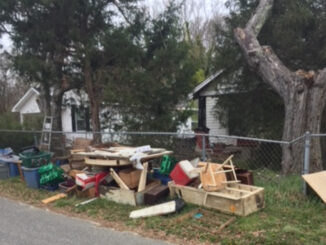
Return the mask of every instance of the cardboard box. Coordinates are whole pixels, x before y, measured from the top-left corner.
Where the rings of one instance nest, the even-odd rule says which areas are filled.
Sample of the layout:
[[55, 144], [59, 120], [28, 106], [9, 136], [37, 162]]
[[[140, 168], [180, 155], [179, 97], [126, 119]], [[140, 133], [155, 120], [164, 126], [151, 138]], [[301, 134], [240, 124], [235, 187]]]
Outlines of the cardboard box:
[[126, 169], [119, 171], [119, 176], [126, 185], [131, 189], [133, 189], [137, 187], [139, 183], [141, 172], [141, 170], [134, 169], [130, 168], [129, 168], [127, 169]]
[[82, 188], [77, 188], [76, 191], [76, 196], [80, 198], [92, 198], [96, 197], [96, 191], [95, 187], [91, 187], [91, 188], [84, 190], [80, 189]]

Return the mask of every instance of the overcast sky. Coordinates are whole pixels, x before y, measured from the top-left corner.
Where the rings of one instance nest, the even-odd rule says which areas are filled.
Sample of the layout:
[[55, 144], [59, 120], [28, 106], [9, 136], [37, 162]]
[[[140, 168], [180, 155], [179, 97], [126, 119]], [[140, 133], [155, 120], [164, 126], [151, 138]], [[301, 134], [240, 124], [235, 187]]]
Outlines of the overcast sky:
[[[185, 0], [186, 6], [185, 4], [184, 14], [190, 19], [199, 17], [204, 19], [211, 18], [216, 14], [226, 14], [227, 11], [224, 5], [227, 0]], [[161, 12], [165, 8], [171, 0], [144, 0], [142, 4], [148, 7], [150, 12], [152, 16], [155, 16]], [[0, 44], [3, 45], [3, 49], [0, 49], [0, 51], [6, 50], [10, 51], [11, 47], [11, 43], [10, 39], [8, 35], [3, 35], [0, 40]], [[176, 0], [181, 1], [183, 0]]]

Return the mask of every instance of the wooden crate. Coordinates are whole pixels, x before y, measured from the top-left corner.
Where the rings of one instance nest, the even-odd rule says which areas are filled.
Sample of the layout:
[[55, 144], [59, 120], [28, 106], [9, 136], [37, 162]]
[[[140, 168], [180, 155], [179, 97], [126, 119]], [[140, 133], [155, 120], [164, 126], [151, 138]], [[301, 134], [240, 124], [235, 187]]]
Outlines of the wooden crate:
[[168, 185], [170, 190], [170, 195], [173, 199], [177, 196], [181, 198], [186, 202], [192, 203], [201, 206], [218, 210], [222, 212], [227, 213], [233, 214], [241, 216], [246, 216], [263, 208], [264, 206], [264, 188], [236, 183], [232, 183], [228, 184], [226, 188], [222, 190], [215, 192], [208, 192], [202, 189], [198, 189], [193, 187], [187, 186], [176, 185], [172, 180]]
[[110, 201], [116, 202], [117, 203], [126, 204], [134, 206], [140, 205], [144, 205], [144, 194], [148, 191], [157, 186], [160, 185], [160, 181], [154, 181], [152, 182], [146, 186], [145, 190], [140, 192], [137, 192], [133, 190], [126, 190], [116, 187], [112, 187], [100, 186], [100, 188], [101, 198], [104, 198]]

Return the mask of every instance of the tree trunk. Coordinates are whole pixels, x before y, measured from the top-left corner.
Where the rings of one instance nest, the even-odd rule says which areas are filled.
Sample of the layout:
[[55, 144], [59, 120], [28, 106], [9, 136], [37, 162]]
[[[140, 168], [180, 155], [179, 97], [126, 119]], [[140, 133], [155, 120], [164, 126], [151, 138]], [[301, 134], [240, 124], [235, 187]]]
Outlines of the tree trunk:
[[[285, 110], [285, 114], [283, 134], [283, 140], [287, 141], [291, 141], [303, 135], [308, 131], [312, 133], [320, 133], [321, 118], [324, 106], [323, 92], [320, 88], [315, 86], [310, 88], [305, 85], [299, 89], [295, 89], [295, 86], [290, 87], [289, 97], [284, 98]], [[300, 139], [292, 144], [283, 146], [283, 160], [282, 158], [283, 173], [299, 173], [302, 171], [304, 155], [304, 139]], [[322, 164], [320, 142], [319, 138], [314, 137], [311, 141], [310, 164], [310, 172], [318, 171], [322, 169]]]
[[64, 93], [61, 89], [55, 88], [54, 89], [52, 97], [51, 110], [51, 115], [53, 118], [53, 131], [62, 131], [62, 118], [61, 114], [62, 102], [63, 93]]
[[84, 70], [85, 82], [85, 86], [88, 97], [90, 104], [91, 122], [93, 135], [93, 139], [94, 143], [101, 143], [101, 134], [97, 132], [101, 131], [100, 119], [99, 117], [100, 111], [100, 107], [99, 98], [96, 92], [96, 88], [92, 81], [91, 72], [91, 67], [89, 61], [86, 56]]
[[[266, 46], [261, 46], [257, 37], [269, 14], [273, 6], [273, 0], [261, 0], [257, 8], [255, 13], [251, 18], [244, 29], [238, 28], [234, 30], [235, 37], [243, 52], [249, 67], [259, 75], [265, 83], [269, 84], [283, 99], [285, 108], [285, 117], [283, 133], [283, 140], [287, 141], [291, 141], [305, 134], [306, 130], [312, 133], [320, 133], [321, 117], [325, 103], [326, 89], [326, 68], [317, 72], [311, 71], [307, 72], [302, 70], [295, 72], [290, 71], [279, 59], [270, 47]], [[300, 173], [302, 169], [303, 163], [304, 140], [301, 139], [292, 144], [283, 145], [282, 166], [283, 173]], [[321, 150], [319, 138], [313, 138], [311, 142], [310, 153], [310, 172], [322, 170]]]

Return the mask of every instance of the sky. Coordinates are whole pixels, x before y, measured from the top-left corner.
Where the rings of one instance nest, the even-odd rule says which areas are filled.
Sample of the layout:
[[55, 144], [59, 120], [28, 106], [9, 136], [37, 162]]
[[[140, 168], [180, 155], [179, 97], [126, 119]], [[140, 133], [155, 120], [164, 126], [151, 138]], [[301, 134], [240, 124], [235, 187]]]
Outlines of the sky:
[[[227, 10], [224, 5], [227, 0], [184, 0], [186, 4], [185, 5], [184, 13], [186, 17], [191, 19], [198, 18], [204, 18], [202, 19], [212, 18], [216, 14], [226, 14]], [[172, 0], [143, 0], [142, 4], [148, 7], [150, 12], [152, 16], [155, 16], [161, 12], [168, 4]], [[11, 48], [11, 42], [9, 37], [7, 34], [0, 37], [0, 44], [3, 46], [0, 52], [5, 51], [3, 50], [10, 52]], [[176, 0], [179, 1], [184, 1], [182, 0]]]

